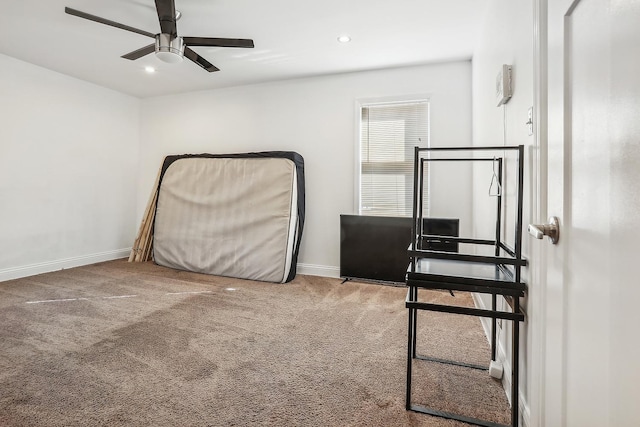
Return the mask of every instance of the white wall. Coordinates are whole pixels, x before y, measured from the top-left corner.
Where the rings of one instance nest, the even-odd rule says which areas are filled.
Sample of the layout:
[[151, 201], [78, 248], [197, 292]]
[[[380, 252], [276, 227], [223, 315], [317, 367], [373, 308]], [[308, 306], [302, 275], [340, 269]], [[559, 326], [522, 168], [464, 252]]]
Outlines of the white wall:
[[5, 56], [0, 54], [0, 255], [0, 281], [57, 269], [125, 256], [135, 236], [138, 147], [139, 101], [134, 98]]
[[[138, 217], [141, 217], [160, 164], [165, 155], [200, 152], [221, 153], [273, 150], [291, 150], [299, 152], [305, 159], [307, 214], [300, 256], [301, 272], [330, 275], [337, 275], [339, 263], [339, 214], [354, 213], [354, 192], [356, 128], [356, 100], [428, 93], [431, 100], [431, 145], [469, 145], [471, 141], [471, 65], [469, 61], [451, 63], [309, 78], [146, 99], [142, 101]], [[470, 179], [469, 173], [457, 178], [467, 186]]]
[[[528, 224], [536, 207], [534, 190], [533, 137], [528, 135], [526, 124], [528, 107], [533, 106], [534, 87], [533, 74], [533, 2], [529, 0], [492, 0], [489, 5], [473, 57], [473, 145], [525, 145], [525, 179], [523, 224]], [[480, 233], [487, 221], [491, 222], [485, 199], [488, 180], [485, 172], [475, 169], [474, 182], [479, 191], [474, 191], [474, 233]], [[530, 337], [527, 321], [521, 328], [521, 349], [520, 390], [522, 410], [525, 426], [529, 416], [528, 401], [527, 362], [531, 358]], [[496, 107], [495, 80], [502, 64], [513, 65], [513, 98], [503, 107]], [[500, 333], [501, 359], [506, 362], [503, 380], [506, 389], [510, 391], [511, 322], [503, 322], [503, 329]], [[526, 231], [523, 235], [523, 254], [526, 258], [530, 251], [530, 243]], [[477, 304], [490, 307], [490, 297], [486, 296], [477, 300]], [[514, 224], [512, 220], [505, 224], [512, 240]], [[524, 299], [525, 309], [529, 318], [534, 314], [529, 309], [528, 299]], [[528, 270], [523, 270], [524, 281], [528, 281]], [[529, 297], [536, 287], [529, 283]], [[509, 212], [510, 218], [514, 218], [513, 212]]]

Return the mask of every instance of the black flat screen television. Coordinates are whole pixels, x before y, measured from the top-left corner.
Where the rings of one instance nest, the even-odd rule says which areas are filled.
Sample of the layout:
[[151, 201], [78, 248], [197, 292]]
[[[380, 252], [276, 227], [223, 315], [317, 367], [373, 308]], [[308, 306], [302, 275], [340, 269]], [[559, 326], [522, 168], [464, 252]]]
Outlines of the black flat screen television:
[[[347, 279], [364, 279], [383, 282], [404, 283], [409, 261], [407, 250], [411, 240], [412, 217], [393, 217], [350, 215], [340, 215], [340, 276]], [[424, 234], [448, 236], [459, 236], [459, 219], [424, 218]], [[429, 243], [428, 249], [457, 252], [458, 247], [457, 243], [445, 242]]]

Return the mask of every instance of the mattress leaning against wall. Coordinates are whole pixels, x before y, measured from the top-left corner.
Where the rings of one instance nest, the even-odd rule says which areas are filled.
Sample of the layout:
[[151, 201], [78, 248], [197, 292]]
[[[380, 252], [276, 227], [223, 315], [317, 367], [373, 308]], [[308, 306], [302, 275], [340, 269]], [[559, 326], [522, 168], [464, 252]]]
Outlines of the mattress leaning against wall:
[[219, 155], [208, 154], [167, 156], [163, 164], [158, 189], [153, 236], [153, 258], [157, 264], [173, 268], [216, 275], [279, 283], [288, 282], [295, 277], [297, 260], [304, 222], [305, 210], [304, 159], [296, 152], [260, 152], [254, 153]]

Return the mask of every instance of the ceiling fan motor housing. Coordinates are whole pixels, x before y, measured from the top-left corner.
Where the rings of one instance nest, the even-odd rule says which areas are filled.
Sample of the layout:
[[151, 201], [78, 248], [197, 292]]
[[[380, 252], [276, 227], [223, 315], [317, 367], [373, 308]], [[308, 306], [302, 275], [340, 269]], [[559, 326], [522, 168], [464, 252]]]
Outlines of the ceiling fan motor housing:
[[176, 63], [182, 61], [184, 55], [185, 47], [182, 37], [174, 36], [170, 34], [160, 33], [155, 36], [156, 40], [155, 45], [155, 53], [157, 58], [164, 62], [171, 63]]

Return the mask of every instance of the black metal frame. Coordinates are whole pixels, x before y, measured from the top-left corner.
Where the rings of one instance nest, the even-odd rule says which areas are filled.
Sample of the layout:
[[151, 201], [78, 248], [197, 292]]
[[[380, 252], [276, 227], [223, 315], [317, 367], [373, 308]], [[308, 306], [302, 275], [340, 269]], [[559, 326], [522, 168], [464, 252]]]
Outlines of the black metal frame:
[[[409, 248], [410, 265], [406, 282], [408, 289], [405, 304], [408, 311], [406, 409], [486, 427], [497, 427], [502, 425], [487, 421], [446, 412], [411, 403], [412, 364], [414, 359], [457, 365], [469, 368], [486, 370], [487, 367], [416, 355], [417, 325], [417, 310], [423, 310], [491, 318], [491, 360], [496, 361], [496, 324], [498, 319], [513, 321], [512, 333], [511, 412], [511, 427], [517, 427], [518, 421], [519, 351], [519, 322], [524, 321], [524, 314], [521, 310], [519, 300], [525, 294], [526, 286], [521, 279], [521, 268], [528, 263], [522, 257], [522, 232], [524, 157], [524, 146], [520, 146], [415, 148], [412, 244]], [[506, 171], [503, 165], [503, 157], [469, 157], [431, 158], [431, 152], [466, 152], [474, 153], [515, 151], [517, 155], [517, 206], [515, 222], [515, 240], [513, 248], [503, 241], [501, 233], [504, 210], [502, 192], [497, 197], [497, 209], [495, 235], [494, 240], [428, 235], [423, 235], [423, 193], [425, 165], [431, 162], [450, 161], [482, 162], [491, 161], [498, 163], [498, 182], [501, 188]], [[418, 292], [419, 288], [491, 294], [492, 302], [490, 310], [449, 305], [433, 304], [419, 301]], [[455, 242], [475, 245], [494, 246], [494, 256], [444, 252], [422, 249], [423, 243], [430, 240]], [[494, 265], [493, 273], [479, 277], [466, 274], [445, 274], [430, 270], [429, 266], [422, 268], [420, 263], [421, 259], [431, 259], [433, 263], [443, 262], [455, 267], [479, 265]], [[498, 294], [512, 301], [512, 311], [497, 311], [496, 306]]]

